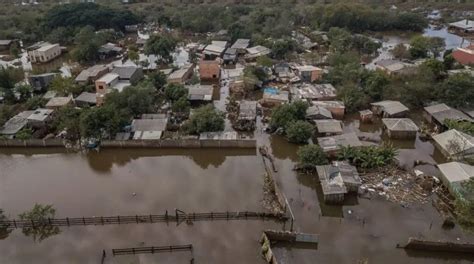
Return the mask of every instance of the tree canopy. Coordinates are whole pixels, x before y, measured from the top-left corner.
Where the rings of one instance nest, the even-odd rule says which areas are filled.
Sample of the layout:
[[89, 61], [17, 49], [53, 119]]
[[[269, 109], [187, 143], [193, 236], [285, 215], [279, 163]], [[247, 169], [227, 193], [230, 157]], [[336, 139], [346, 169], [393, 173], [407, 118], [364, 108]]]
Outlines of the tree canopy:
[[95, 30], [112, 28], [122, 30], [124, 29], [126, 25], [131, 25], [139, 23], [140, 21], [139, 17], [128, 10], [120, 10], [111, 8], [93, 3], [72, 3], [64, 5], [57, 5], [55, 6], [47, 12], [44, 18], [44, 24], [49, 29], [53, 29], [61, 27], [73, 27], [73, 28], [89, 26], [93, 27]]
[[186, 124], [186, 130], [191, 134], [199, 134], [203, 132], [216, 132], [224, 130], [225, 126], [224, 114], [215, 109], [214, 109], [213, 105], [205, 105], [195, 110]]

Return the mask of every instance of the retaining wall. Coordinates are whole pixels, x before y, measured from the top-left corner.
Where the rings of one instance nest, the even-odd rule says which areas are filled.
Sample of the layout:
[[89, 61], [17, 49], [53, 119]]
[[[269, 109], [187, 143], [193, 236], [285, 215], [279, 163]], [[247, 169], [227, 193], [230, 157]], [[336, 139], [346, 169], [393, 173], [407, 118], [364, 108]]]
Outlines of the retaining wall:
[[8, 148], [23, 147], [27, 148], [44, 147], [63, 147], [66, 145], [65, 144], [62, 139], [49, 139], [47, 140], [37, 139], [21, 140], [15, 139], [0, 139], [0, 148]]

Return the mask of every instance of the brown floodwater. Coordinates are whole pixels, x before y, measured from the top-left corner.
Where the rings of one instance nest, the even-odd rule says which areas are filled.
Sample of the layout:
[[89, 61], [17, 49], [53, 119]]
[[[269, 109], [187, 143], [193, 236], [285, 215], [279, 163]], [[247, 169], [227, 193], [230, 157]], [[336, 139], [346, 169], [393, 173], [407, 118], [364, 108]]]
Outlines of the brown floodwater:
[[[264, 164], [256, 150], [147, 150], [131, 149], [103, 150], [99, 153], [72, 153], [59, 149], [1, 149], [0, 154], [0, 206], [11, 219], [37, 203], [53, 204], [59, 217], [101, 216], [147, 214], [159, 214], [176, 208], [189, 212], [262, 210]], [[404, 243], [411, 236], [435, 239], [474, 241], [474, 237], [457, 228], [447, 230], [441, 228], [442, 218], [430, 204], [413, 204], [406, 207], [377, 198], [370, 200], [351, 196], [343, 206], [331, 206], [323, 204], [320, 184], [314, 175], [299, 174], [293, 171], [298, 145], [289, 144], [283, 137], [266, 135], [259, 129], [255, 132], [259, 145], [269, 146], [275, 158], [276, 178], [288, 199], [296, 218], [295, 231], [320, 234], [318, 249], [279, 247], [274, 248], [282, 263], [356, 263], [367, 258], [370, 263], [471, 263], [474, 258], [441, 254], [410, 252], [395, 248], [397, 243]], [[191, 224], [152, 224], [61, 228], [61, 233], [37, 243], [17, 229], [0, 242], [0, 263], [99, 263], [103, 249], [109, 254], [106, 263], [188, 263], [192, 257], [196, 263], [238, 263], [263, 264], [258, 241], [264, 229], [287, 229], [290, 225], [271, 221], [232, 221], [228, 222], [198, 222]], [[416, 159], [437, 163], [436, 153], [431, 143], [418, 140], [393, 142], [400, 148], [399, 160], [408, 167]], [[193, 252], [157, 254], [153, 255], [110, 257], [110, 249], [144, 246], [181, 245], [194, 244]], [[360, 124], [354, 116], [348, 116], [344, 129], [386, 139], [378, 122], [370, 125]]]

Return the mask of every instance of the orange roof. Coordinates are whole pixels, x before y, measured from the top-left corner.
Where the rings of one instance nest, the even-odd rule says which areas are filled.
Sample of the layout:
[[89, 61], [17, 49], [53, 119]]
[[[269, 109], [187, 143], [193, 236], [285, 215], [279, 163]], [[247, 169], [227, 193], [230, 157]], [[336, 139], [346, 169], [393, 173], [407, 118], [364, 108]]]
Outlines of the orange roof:
[[474, 64], [474, 45], [470, 45], [469, 47], [462, 49], [457, 49], [454, 51], [452, 53], [453, 58], [458, 62], [465, 65]]
[[201, 79], [215, 79], [220, 77], [220, 65], [218, 61], [209, 61], [202, 60], [199, 64], [199, 72]]

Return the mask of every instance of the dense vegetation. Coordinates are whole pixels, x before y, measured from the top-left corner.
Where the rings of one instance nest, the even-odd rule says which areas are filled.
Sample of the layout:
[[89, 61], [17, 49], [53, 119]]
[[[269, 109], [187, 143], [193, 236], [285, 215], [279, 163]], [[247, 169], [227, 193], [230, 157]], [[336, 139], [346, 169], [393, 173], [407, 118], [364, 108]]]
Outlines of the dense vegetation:
[[472, 179], [462, 184], [462, 190], [456, 198], [455, 203], [455, 211], [457, 218], [461, 225], [462, 225], [470, 230], [474, 230], [474, 179]]
[[306, 145], [301, 147], [300, 147], [297, 152], [298, 160], [298, 166], [300, 169], [309, 170], [315, 169], [315, 166], [328, 164], [328, 160], [327, 156], [321, 148], [320, 146], [316, 145]]
[[139, 17], [131, 12], [126, 10], [112, 9], [106, 6], [92, 3], [72, 3], [74, 4], [61, 5], [57, 5], [47, 12], [44, 17], [44, 26], [50, 30], [58, 28], [79, 28], [87, 26], [92, 26], [95, 30], [102, 29], [107, 29], [111, 28], [119, 30], [124, 30], [125, 26], [136, 24], [140, 21]]
[[397, 149], [390, 145], [383, 145], [381, 146], [371, 146], [361, 147], [355, 148], [350, 146], [342, 147], [338, 153], [338, 159], [343, 160], [347, 160], [357, 167], [365, 169], [372, 169], [382, 167], [389, 165], [393, 163], [397, 154]]

